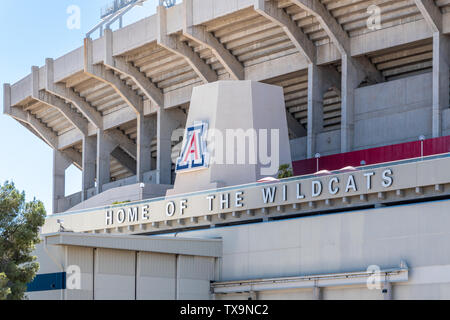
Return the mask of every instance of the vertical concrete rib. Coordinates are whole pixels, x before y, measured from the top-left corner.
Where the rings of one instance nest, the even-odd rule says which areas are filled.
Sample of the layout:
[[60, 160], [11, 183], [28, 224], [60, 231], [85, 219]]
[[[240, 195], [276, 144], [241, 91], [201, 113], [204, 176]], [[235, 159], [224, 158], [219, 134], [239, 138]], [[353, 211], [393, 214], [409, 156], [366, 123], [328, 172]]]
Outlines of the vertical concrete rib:
[[307, 113], [308, 117], [307, 134], [307, 157], [312, 158], [316, 152], [316, 137], [319, 132], [323, 129], [323, 101], [322, 86], [323, 82], [321, 78], [322, 74], [320, 69], [321, 68], [313, 64], [309, 64], [308, 69], [308, 106]]
[[443, 34], [443, 16], [439, 6], [438, 8], [433, 0], [414, 0], [416, 5], [433, 33], [433, 77], [432, 108], [432, 133], [433, 139], [442, 135], [442, 129], [443, 125], [442, 120], [442, 111], [449, 107], [450, 92], [449, 87], [449, 69], [450, 65], [449, 60], [449, 37]]
[[103, 130], [99, 129], [97, 131], [97, 157], [96, 161], [97, 165], [96, 169], [97, 185], [96, 184], [97, 195], [103, 191], [103, 185], [104, 185], [110, 182], [110, 156], [116, 145], [112, 143], [107, 134]]
[[11, 88], [10, 84], [6, 83], [3, 86], [3, 113], [6, 114], [10, 114], [11, 112]]
[[83, 170], [82, 175], [82, 201], [89, 199], [88, 190], [95, 188], [96, 172], [96, 165], [97, 145], [97, 141], [96, 137], [92, 137], [85, 136], [83, 139], [82, 162], [82, 166]]
[[449, 89], [449, 70], [450, 66], [449, 61], [449, 39], [447, 35], [444, 35], [436, 31], [433, 35], [433, 91], [432, 124], [432, 130], [433, 138], [440, 137], [442, 134], [442, 111], [449, 107], [450, 92]]
[[157, 43], [164, 48], [179, 56], [184, 58], [187, 62], [202, 80], [205, 83], [216, 82], [218, 79], [217, 73], [204, 61], [185, 43], [173, 36], [168, 35], [167, 28], [167, 9], [163, 6], [158, 6], [157, 11]]
[[144, 173], [151, 171], [151, 145], [152, 141], [156, 134], [157, 129], [157, 125], [154, 117], [138, 116], [137, 139], [137, 182], [144, 182]]
[[54, 149], [53, 154], [53, 213], [59, 213], [63, 212], [68, 209], [64, 203], [65, 195], [65, 172], [68, 167], [73, 163], [68, 159], [59, 151]]
[[173, 131], [184, 124], [186, 120], [186, 115], [179, 109], [166, 110], [164, 109], [159, 109], [157, 115], [157, 184], [172, 184], [172, 143], [171, 139]]

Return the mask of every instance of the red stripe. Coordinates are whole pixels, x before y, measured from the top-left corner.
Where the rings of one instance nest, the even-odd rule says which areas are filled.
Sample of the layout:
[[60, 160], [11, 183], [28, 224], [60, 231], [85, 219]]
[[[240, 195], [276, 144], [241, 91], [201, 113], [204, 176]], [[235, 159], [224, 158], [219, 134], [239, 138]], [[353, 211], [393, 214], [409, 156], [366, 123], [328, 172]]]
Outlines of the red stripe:
[[[348, 166], [358, 167], [361, 166], [361, 161], [365, 161], [366, 165], [370, 165], [419, 157], [421, 156], [421, 142], [419, 141], [405, 143], [399, 144], [375, 148], [321, 157], [319, 161], [319, 170], [330, 170], [328, 171], [339, 170]], [[450, 136], [424, 140], [424, 156], [428, 156], [450, 152]], [[307, 159], [293, 162], [293, 170], [295, 176], [312, 174], [317, 171], [316, 164], [316, 159]]]

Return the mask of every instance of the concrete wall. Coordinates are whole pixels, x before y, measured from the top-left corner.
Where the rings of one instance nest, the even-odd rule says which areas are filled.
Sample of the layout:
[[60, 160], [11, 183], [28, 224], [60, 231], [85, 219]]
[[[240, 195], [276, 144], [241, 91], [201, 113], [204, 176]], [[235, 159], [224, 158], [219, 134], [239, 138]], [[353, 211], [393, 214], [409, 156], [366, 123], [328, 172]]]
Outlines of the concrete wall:
[[[131, 185], [118, 186], [107, 190], [98, 195], [94, 196], [83, 202], [71, 208], [70, 211], [92, 208], [111, 205], [116, 202], [135, 201], [146, 199], [156, 198], [165, 195], [166, 191], [173, 186], [168, 185], [146, 184], [145, 185], [144, 189], [142, 189], [140, 184], [129, 184]], [[120, 180], [114, 183], [120, 183]]]
[[[135, 300], [166, 300], [185, 299], [210, 300], [210, 282], [216, 279], [216, 258], [145, 252], [138, 252], [130, 250], [122, 250], [69, 246], [47, 246], [51, 255], [47, 254], [43, 245], [39, 245], [35, 253], [39, 256], [40, 269], [38, 274], [49, 274], [67, 271], [67, 289], [32, 292], [28, 293], [27, 297], [32, 300]], [[81, 289], [74, 289], [70, 287], [71, 275], [68, 268], [75, 266], [80, 269]]]
[[[410, 279], [406, 284], [393, 285], [393, 299], [450, 299], [450, 254], [450, 231], [447, 227], [450, 223], [450, 217], [447, 213], [450, 208], [450, 200], [427, 203], [358, 211], [359, 212], [318, 216], [274, 222], [222, 228], [182, 233], [181, 237], [223, 237], [224, 251], [221, 268], [221, 281], [284, 277], [359, 271], [365, 270], [371, 265], [377, 265], [383, 268], [398, 267], [402, 259], [410, 266]], [[359, 287], [327, 288], [323, 293], [324, 298], [335, 299], [381, 298], [380, 291], [372, 291]], [[282, 298], [300, 298], [305, 291], [298, 290], [285, 295], [283, 292], [264, 293], [259, 297]]]
[[360, 88], [355, 91], [355, 127], [354, 144], [356, 150], [417, 140], [421, 134], [431, 138], [432, 130], [432, 73], [427, 73], [366, 87]]
[[[431, 138], [432, 134], [432, 73], [426, 73], [356, 89], [355, 94], [355, 123], [354, 150], [358, 150], [418, 140], [421, 135]], [[320, 132], [317, 137], [317, 150], [322, 156], [336, 154], [341, 152], [340, 146], [341, 140], [340, 130]], [[293, 161], [306, 159], [306, 138], [299, 138], [291, 141], [291, 149]], [[443, 110], [443, 135], [450, 135], [450, 110]]]

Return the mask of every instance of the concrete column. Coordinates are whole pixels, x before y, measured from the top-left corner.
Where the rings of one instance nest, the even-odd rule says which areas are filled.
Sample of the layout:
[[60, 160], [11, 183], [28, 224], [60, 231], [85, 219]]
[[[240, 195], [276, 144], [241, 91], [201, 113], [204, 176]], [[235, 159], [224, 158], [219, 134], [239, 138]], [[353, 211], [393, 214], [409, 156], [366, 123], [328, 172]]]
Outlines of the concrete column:
[[382, 292], [384, 300], [392, 300], [393, 295], [392, 294], [392, 284], [389, 282], [385, 282], [383, 285]]
[[316, 138], [318, 133], [323, 130], [323, 93], [324, 89], [323, 86], [322, 73], [319, 66], [313, 64], [309, 64], [308, 69], [308, 106], [307, 143], [307, 158], [312, 158], [316, 152], [317, 149], [316, 144]]
[[321, 288], [316, 285], [313, 289], [313, 300], [322, 300], [322, 292]]
[[144, 173], [151, 171], [152, 166], [151, 153], [151, 144], [153, 139], [156, 134], [156, 121], [155, 117], [146, 117], [140, 114], [137, 119], [137, 183], [143, 182]]
[[449, 61], [449, 37], [438, 32], [434, 32], [433, 35], [433, 90], [432, 113], [432, 132], [433, 138], [440, 137], [442, 134], [442, 129], [443, 125], [442, 120], [442, 111], [449, 107], [450, 92], [449, 91], [449, 70], [450, 66]]
[[4, 114], [10, 114], [11, 110], [11, 88], [10, 84], [5, 83], [3, 86], [3, 110]]
[[355, 65], [355, 61], [350, 57], [346, 55], [342, 55], [342, 78], [341, 83], [342, 93], [341, 114], [342, 118], [341, 123], [341, 152], [349, 152], [353, 150], [354, 136], [354, 113], [355, 115], [354, 94], [355, 90], [364, 79], [366, 76], [363, 71]]
[[335, 68], [328, 66], [318, 66], [311, 63], [308, 67], [308, 125], [307, 148], [307, 157], [312, 159], [317, 151], [317, 146], [316, 139], [318, 134], [323, 131], [324, 116], [323, 113], [323, 102], [325, 93], [331, 88], [336, 88], [339, 92], [341, 89], [341, 77]]
[[59, 213], [64, 212], [66, 208], [65, 208], [63, 204], [59, 201], [65, 198], [65, 172], [68, 167], [73, 163], [68, 159], [58, 150], [54, 150], [53, 157], [53, 213]]
[[87, 193], [88, 190], [95, 187], [96, 171], [97, 144], [97, 140], [96, 137], [84, 137], [83, 140], [82, 163], [83, 168], [82, 177], [82, 201], [88, 200]]
[[106, 133], [102, 130], [98, 129], [97, 132], [97, 165], [96, 169], [97, 185], [96, 190], [97, 188], [97, 195], [103, 191], [103, 185], [110, 182], [110, 155], [111, 153], [117, 145], [112, 142], [108, 137]]
[[177, 108], [168, 110], [167, 109], [159, 108], [157, 115], [157, 184], [172, 184], [172, 177], [171, 173], [172, 169], [172, 142], [171, 140], [173, 131], [178, 128], [186, 125], [187, 115], [182, 110]]
[[172, 184], [172, 161], [171, 157], [172, 149], [172, 144], [171, 139], [172, 131], [176, 128], [174, 119], [170, 115], [170, 111], [159, 108], [157, 115], [158, 119], [157, 120], [157, 184]]

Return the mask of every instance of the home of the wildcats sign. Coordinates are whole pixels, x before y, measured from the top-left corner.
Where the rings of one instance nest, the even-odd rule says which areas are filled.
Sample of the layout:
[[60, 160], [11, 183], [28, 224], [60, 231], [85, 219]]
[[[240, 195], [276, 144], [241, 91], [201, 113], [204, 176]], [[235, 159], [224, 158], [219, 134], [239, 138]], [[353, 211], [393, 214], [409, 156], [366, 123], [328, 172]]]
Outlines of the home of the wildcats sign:
[[336, 175], [331, 175], [307, 179], [290, 178], [278, 183], [264, 184], [255, 184], [212, 191], [201, 192], [163, 199], [158, 199], [137, 205], [131, 205], [105, 210], [105, 226], [108, 227], [125, 225], [142, 224], [153, 222], [187, 218], [197, 218], [203, 216], [207, 217], [216, 214], [245, 211], [250, 214], [254, 210], [305, 202], [329, 199], [336, 197], [342, 197], [386, 191], [393, 186], [395, 182], [393, 169], [378, 170], [368, 171], [358, 171]]

